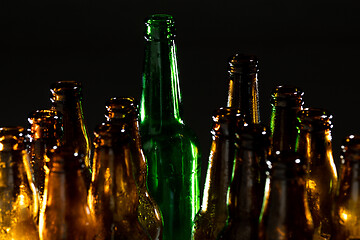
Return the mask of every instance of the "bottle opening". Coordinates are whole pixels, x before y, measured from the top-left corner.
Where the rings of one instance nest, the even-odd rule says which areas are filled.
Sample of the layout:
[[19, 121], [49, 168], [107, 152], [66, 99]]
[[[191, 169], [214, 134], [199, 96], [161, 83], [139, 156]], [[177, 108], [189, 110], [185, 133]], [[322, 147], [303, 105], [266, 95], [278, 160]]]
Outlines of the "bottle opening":
[[236, 54], [232, 56], [231, 56], [228, 61], [230, 74], [234, 74], [236, 73], [243, 74], [247, 73], [248, 74], [255, 74], [259, 71], [258, 66], [258, 59], [257, 57], [253, 55], [240, 54]]
[[175, 27], [174, 20], [172, 16], [167, 14], [155, 14], [148, 17], [145, 21], [145, 28], [146, 30], [145, 35], [145, 39], [148, 41], [160, 41], [173, 40], [175, 36]]

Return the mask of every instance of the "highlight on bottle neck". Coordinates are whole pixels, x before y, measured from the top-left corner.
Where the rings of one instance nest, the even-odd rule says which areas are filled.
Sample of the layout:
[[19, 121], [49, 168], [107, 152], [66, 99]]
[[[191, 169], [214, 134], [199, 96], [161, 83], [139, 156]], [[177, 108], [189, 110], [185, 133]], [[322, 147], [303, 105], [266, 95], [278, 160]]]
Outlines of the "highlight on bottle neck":
[[145, 19], [145, 40], [148, 41], [162, 41], [173, 40], [175, 37], [175, 27], [174, 20], [172, 16], [167, 14], [155, 14]]
[[59, 81], [52, 84], [51, 84], [50, 88], [51, 96], [50, 98], [51, 102], [60, 102], [65, 101], [69, 98], [76, 98], [80, 100], [82, 99], [82, 85], [80, 82], [74, 81]]
[[213, 127], [211, 131], [211, 132], [213, 136], [218, 135], [224, 135], [226, 136], [235, 137], [235, 132], [237, 128], [242, 126], [246, 124], [244, 120], [244, 116], [241, 114], [239, 109], [227, 107], [222, 107], [214, 111], [212, 118], [213, 122]]
[[283, 107], [298, 108], [302, 109], [303, 104], [303, 98], [304, 92], [298, 88], [293, 86], [281, 85], [282, 86], [277, 86], [273, 91], [271, 97], [271, 105], [274, 107]]
[[304, 109], [298, 113], [298, 118], [300, 122], [301, 131], [302, 130], [308, 131], [310, 132], [317, 131], [321, 131], [329, 129], [332, 129], [333, 126], [331, 121], [332, 117], [333, 117], [329, 111], [324, 109], [318, 108], [306, 108]]
[[49, 110], [45, 109], [47, 110], [37, 110], [30, 113], [28, 117], [28, 121], [30, 125], [30, 137], [34, 139], [47, 138], [61, 138], [62, 133], [63, 129], [62, 122], [62, 114], [54, 110]]
[[238, 54], [234, 54], [236, 55], [231, 56], [228, 61], [228, 71], [230, 75], [237, 74], [247, 74], [251, 75], [253, 74], [257, 74], [259, 70], [258, 67], [258, 59], [256, 56], [252, 55]]
[[23, 127], [19, 126], [10, 126], [8, 127], [1, 127], [0, 130], [0, 151], [1, 151], [24, 150], [25, 146], [24, 144], [25, 136], [25, 130]]
[[340, 158], [341, 158], [341, 163], [344, 164], [352, 162], [360, 163], [360, 135], [349, 135], [344, 139], [342, 143], [341, 150], [342, 150]]
[[137, 120], [138, 118], [138, 105], [136, 100], [132, 97], [113, 97], [106, 102], [106, 111], [105, 116], [107, 120], [108, 121], [124, 119], [132, 119]]

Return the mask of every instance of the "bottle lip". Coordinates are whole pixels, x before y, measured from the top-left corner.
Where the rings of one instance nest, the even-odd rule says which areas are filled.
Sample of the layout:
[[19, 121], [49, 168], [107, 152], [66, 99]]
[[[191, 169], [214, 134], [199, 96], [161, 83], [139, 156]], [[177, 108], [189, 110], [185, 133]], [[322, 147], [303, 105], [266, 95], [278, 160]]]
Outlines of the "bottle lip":
[[24, 149], [24, 143], [26, 134], [25, 133], [25, 128], [21, 126], [3, 126], [5, 127], [0, 127], [0, 151], [22, 150]]
[[28, 117], [28, 121], [31, 125], [32, 124], [43, 121], [50, 120], [56, 120], [61, 118], [61, 113], [60, 113], [55, 110], [47, 109], [43, 109], [41, 110], [36, 110], [29, 113]]
[[64, 97], [69, 94], [70, 94], [81, 99], [82, 97], [82, 83], [77, 81], [73, 81], [71, 80], [69, 81], [59, 81], [55, 82], [50, 85], [50, 89], [51, 95], [50, 100], [53, 102], [59, 102], [63, 101], [68, 97]]
[[246, 74], [244, 73], [250, 74], [254, 74], [258, 72], [259, 71], [258, 64], [258, 60], [257, 56], [253, 55], [249, 55], [241, 53], [237, 53], [228, 58], [228, 70], [230, 74]]
[[342, 163], [344, 163], [345, 161], [349, 161], [353, 162], [356, 161], [356, 162], [360, 161], [360, 135], [350, 135], [343, 139], [341, 147], [341, 153]]
[[105, 116], [109, 122], [112, 119], [122, 119], [127, 118], [131, 116], [132, 119], [135, 115], [136, 120], [137, 119], [138, 111], [138, 104], [135, 98], [133, 97], [113, 97], [108, 100], [107, 100], [105, 105], [106, 111]]
[[81, 90], [82, 86], [82, 83], [77, 81], [71, 80], [61, 80], [63, 81], [58, 81], [51, 84], [51, 89], [60, 89], [58, 88], [69, 90]]
[[173, 16], [168, 14], [153, 14], [145, 19], [145, 36], [144, 36], [146, 41], [161, 41], [174, 40], [175, 36], [175, 22]]
[[300, 89], [298, 87], [287, 85], [280, 85], [275, 88], [272, 92], [271, 97], [271, 105], [275, 106], [276, 107], [302, 107], [303, 103], [303, 98], [304, 92]]
[[306, 108], [300, 111], [299, 110], [298, 116], [299, 122], [300, 120], [301, 129], [308, 131], [312, 131], [328, 129], [332, 129], [333, 126], [331, 120], [333, 117], [331, 113], [328, 110], [320, 108], [316, 108], [310, 107], [311, 108]]

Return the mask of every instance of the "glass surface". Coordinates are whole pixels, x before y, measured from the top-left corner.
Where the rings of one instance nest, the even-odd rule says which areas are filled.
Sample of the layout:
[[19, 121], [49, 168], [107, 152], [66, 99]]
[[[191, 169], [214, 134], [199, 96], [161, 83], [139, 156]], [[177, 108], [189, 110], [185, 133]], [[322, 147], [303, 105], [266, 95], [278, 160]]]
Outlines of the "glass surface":
[[200, 164], [199, 160], [200, 154], [198, 141], [193, 132], [184, 123], [181, 117], [181, 98], [177, 66], [176, 49], [174, 41], [174, 21], [170, 15], [154, 15], [146, 20], [145, 50], [142, 93], [140, 114], [141, 118], [140, 129], [144, 152], [148, 165], [148, 186], [151, 194], [160, 207], [163, 216], [164, 226], [163, 240], [190, 239], [194, 216], [200, 208], [200, 192], [199, 188], [200, 176]]

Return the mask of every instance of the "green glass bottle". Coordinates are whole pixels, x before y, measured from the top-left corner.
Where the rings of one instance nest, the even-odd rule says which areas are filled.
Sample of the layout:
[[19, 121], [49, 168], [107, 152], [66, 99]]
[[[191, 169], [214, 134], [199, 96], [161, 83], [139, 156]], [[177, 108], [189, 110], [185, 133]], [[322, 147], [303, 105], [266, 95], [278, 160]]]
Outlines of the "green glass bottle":
[[158, 14], [150, 16], [146, 21], [145, 44], [145, 50], [140, 117], [140, 130], [144, 153], [147, 159], [148, 167], [148, 186], [151, 194], [158, 204], [163, 215], [164, 227], [163, 240], [190, 239], [194, 216], [198, 212], [200, 205], [200, 193], [199, 184], [201, 175], [200, 170], [200, 153], [198, 140], [192, 130], [185, 125], [182, 116], [181, 106], [182, 106], [177, 67], [176, 47], [174, 41], [175, 35], [174, 21], [171, 15]]

